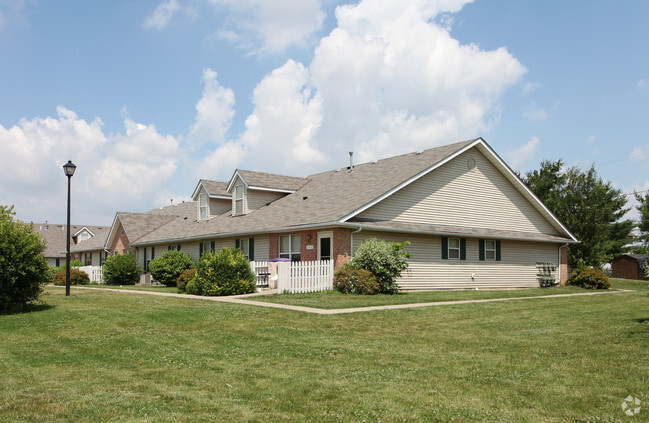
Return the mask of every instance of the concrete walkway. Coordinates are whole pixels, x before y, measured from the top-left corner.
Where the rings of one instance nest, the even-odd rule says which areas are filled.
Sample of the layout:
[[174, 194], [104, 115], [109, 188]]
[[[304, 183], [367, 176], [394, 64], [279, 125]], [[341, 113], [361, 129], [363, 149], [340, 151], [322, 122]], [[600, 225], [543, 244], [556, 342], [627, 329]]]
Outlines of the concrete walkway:
[[[151, 291], [108, 288], [78, 287], [73, 285], [72, 289], [101, 290], [115, 292], [179, 298], [248, 305], [297, 311], [322, 315], [332, 315], [384, 310], [415, 308], [423, 307], [442, 306], [465, 304], [499, 302], [521, 300], [544, 299], [613, 294], [627, 292], [635, 292], [631, 290], [602, 291], [587, 293], [563, 294], [537, 296], [471, 300], [463, 300], [420, 303], [374, 306], [355, 308], [333, 309], [322, 309], [310, 307], [282, 304], [250, 300], [246, 299], [252, 297], [277, 294], [277, 290], [272, 290], [243, 295], [224, 297], [212, 297], [173, 293], [155, 292]], [[64, 288], [60, 286], [48, 285], [53, 287]]]

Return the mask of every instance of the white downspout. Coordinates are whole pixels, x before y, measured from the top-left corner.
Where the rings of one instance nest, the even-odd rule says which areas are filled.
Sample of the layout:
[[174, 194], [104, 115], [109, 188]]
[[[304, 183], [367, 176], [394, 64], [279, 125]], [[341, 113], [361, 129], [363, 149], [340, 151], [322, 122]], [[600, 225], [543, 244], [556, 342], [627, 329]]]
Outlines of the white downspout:
[[351, 233], [351, 249], [350, 247], [351, 252], [351, 256], [353, 259], [354, 255], [354, 234], [362, 231], [362, 227], [359, 227], [358, 229], [352, 232]]

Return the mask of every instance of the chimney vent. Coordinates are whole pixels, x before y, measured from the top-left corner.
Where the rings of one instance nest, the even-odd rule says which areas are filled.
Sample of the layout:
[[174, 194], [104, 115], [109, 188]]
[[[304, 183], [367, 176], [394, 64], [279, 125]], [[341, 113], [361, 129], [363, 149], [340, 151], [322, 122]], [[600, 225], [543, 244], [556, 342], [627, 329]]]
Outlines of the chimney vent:
[[351, 151], [349, 152], [350, 158], [350, 167], [349, 165], [350, 172], [351, 174], [354, 170], [353, 157], [353, 151]]

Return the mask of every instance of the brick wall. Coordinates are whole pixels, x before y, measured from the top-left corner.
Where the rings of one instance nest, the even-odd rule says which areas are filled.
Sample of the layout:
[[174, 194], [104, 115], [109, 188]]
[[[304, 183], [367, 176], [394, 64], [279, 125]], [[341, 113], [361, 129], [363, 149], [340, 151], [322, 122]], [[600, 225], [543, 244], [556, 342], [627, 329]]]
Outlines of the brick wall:
[[[275, 258], [279, 257], [279, 236], [284, 235], [299, 234], [301, 242], [300, 251], [302, 261], [312, 261], [317, 260], [317, 236], [319, 232], [333, 232], [333, 238], [332, 253], [334, 260], [334, 267], [337, 269], [348, 261], [348, 257], [351, 253], [351, 245], [350, 230], [343, 228], [324, 228], [320, 229], [313, 229], [298, 231], [270, 234], [269, 239], [269, 258]], [[307, 247], [312, 245], [312, 250]]]
[[569, 278], [568, 271], [568, 247], [564, 246], [560, 248], [560, 274], [561, 276], [560, 281], [560, 285], [565, 285], [568, 278]]

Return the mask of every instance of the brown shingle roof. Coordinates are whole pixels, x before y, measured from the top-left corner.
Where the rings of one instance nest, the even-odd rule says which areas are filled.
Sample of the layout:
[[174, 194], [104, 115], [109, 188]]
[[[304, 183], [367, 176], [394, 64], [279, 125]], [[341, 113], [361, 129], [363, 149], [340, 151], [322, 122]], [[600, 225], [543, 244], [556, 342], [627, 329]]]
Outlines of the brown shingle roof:
[[[316, 174], [305, 178], [293, 178], [306, 182], [295, 192], [277, 200], [269, 205], [256, 210], [247, 215], [233, 217], [228, 213], [214, 217], [207, 221], [197, 222], [193, 219], [177, 218], [135, 242], [139, 244], [242, 233], [248, 233], [337, 222], [344, 217], [384, 195], [399, 185], [466, 147], [476, 140], [470, 140], [414, 153], [407, 154], [355, 166], [353, 172], [343, 169]], [[265, 175], [258, 172], [242, 173], [243, 178], [250, 174]]]
[[[46, 242], [46, 248], [43, 254], [46, 258], [65, 258], [66, 250], [66, 241], [67, 225], [59, 224], [33, 223], [34, 232], [38, 233]], [[70, 225], [71, 239], [71, 251], [75, 251], [76, 246], [72, 238], [73, 235], [84, 227], [88, 228], [95, 236], [83, 242], [88, 242], [103, 234], [104, 238], [110, 229], [110, 225], [101, 226], [87, 225]]]
[[218, 195], [219, 196], [224, 196], [231, 197], [231, 194], [227, 191], [228, 183], [226, 182], [215, 181], [211, 180], [201, 179], [200, 182], [204, 185], [207, 190], [209, 195], [212, 196]]
[[244, 170], [237, 170], [238, 174], [242, 177], [249, 186], [259, 187], [272, 189], [287, 190], [294, 191], [298, 189], [308, 182], [308, 179], [303, 177], [297, 177], [267, 173]]

